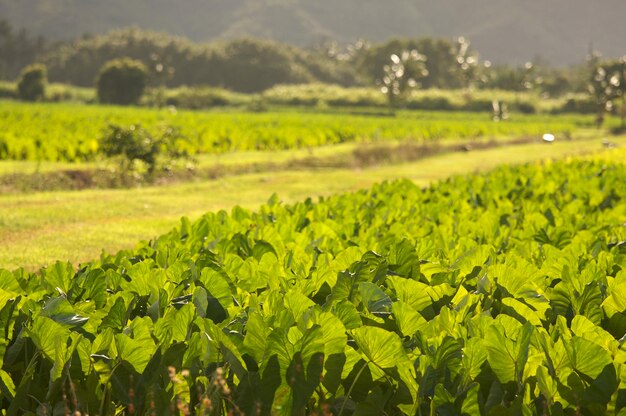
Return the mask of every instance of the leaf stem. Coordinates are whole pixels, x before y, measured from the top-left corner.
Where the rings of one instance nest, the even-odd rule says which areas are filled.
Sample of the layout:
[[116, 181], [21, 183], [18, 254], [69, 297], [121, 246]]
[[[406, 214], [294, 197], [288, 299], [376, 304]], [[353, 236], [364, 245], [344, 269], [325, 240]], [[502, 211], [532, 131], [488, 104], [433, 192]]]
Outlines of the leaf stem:
[[338, 416], [342, 416], [345, 406], [350, 395], [356, 383], [360, 377], [365, 368], [366, 368], [368, 364], [366, 361], [355, 377], [348, 391], [340, 409]]

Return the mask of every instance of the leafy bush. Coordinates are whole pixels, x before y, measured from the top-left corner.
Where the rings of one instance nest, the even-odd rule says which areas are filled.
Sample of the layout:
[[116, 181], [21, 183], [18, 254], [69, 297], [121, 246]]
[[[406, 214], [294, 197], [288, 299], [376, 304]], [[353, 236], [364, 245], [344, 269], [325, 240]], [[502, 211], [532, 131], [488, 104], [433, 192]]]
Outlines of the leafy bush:
[[26, 67], [22, 72], [18, 84], [18, 95], [20, 99], [27, 101], [38, 101], [44, 98], [47, 81], [47, 71], [45, 66], [37, 64]]
[[181, 134], [177, 128], [165, 127], [159, 135], [154, 135], [139, 126], [123, 127], [111, 124], [100, 142], [100, 151], [105, 157], [118, 159], [122, 174], [141, 171], [141, 164], [145, 169], [145, 177], [150, 179], [159, 167], [166, 166], [171, 160], [191, 157], [192, 149], [187, 138]]
[[146, 87], [148, 80], [148, 70], [141, 62], [126, 58], [113, 60], [107, 63], [102, 69], [97, 80], [97, 92], [99, 100], [103, 103], [117, 104], [126, 105], [138, 103]]

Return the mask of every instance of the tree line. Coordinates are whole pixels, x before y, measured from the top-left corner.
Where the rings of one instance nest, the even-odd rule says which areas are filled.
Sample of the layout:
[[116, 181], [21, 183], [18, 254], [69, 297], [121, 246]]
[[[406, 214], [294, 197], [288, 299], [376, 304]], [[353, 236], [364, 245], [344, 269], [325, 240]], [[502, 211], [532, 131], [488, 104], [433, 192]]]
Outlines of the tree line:
[[[132, 28], [117, 30], [105, 35], [85, 36], [72, 42], [47, 44], [44, 39], [30, 36], [24, 31], [15, 32], [6, 21], [0, 21], [0, 79], [12, 80], [17, 78], [22, 68], [31, 63], [40, 63], [46, 65], [49, 81], [81, 86], [93, 86], [100, 71], [107, 62], [121, 58], [130, 58], [140, 61], [148, 70], [152, 84], [169, 87], [202, 85], [219, 87], [239, 92], [251, 93], [262, 91], [278, 84], [290, 84], [318, 82], [348, 86], [370, 86], [385, 79], [385, 69], [391, 55], [403, 51], [416, 51], [425, 58], [409, 78], [417, 80], [420, 88], [456, 89], [461, 88], [492, 88], [519, 91], [533, 88], [552, 97], [571, 92], [586, 91], [589, 79], [588, 63], [583, 63], [577, 68], [555, 69], [539, 61], [519, 67], [496, 65], [483, 61], [467, 40], [461, 38], [457, 41], [430, 38], [414, 39], [394, 39], [382, 44], [372, 45], [363, 40], [343, 47], [331, 42], [305, 49], [266, 40], [246, 39], [200, 44], [180, 37]], [[406, 71], [413, 71], [408, 65]]]

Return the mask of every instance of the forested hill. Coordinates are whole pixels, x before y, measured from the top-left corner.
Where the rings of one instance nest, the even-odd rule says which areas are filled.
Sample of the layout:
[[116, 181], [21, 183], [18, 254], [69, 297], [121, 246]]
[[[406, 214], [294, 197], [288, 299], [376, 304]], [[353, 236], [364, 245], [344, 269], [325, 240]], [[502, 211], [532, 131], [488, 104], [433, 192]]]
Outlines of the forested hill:
[[68, 39], [87, 33], [102, 33], [114, 28], [132, 25], [186, 36], [198, 41], [247, 36], [264, 37], [301, 45], [312, 45], [326, 39], [350, 41], [360, 37], [379, 42], [396, 36], [426, 36], [451, 37], [462, 35], [469, 37], [484, 58], [499, 62], [517, 63], [540, 56], [557, 65], [582, 61], [591, 44], [606, 57], [626, 55], [626, 47], [623, 42], [626, 37], [626, 1], [622, 0], [335, 0], [37, 0], [0, 0], [0, 17], [8, 20], [13, 25], [55, 39]]

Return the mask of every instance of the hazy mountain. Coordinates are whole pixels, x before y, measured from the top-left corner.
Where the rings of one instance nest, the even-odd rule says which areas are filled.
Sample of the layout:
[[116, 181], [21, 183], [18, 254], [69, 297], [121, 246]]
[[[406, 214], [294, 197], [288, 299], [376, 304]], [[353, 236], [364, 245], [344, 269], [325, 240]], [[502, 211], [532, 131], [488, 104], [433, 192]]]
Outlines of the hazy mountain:
[[378, 41], [401, 36], [437, 36], [450, 38], [461, 35], [468, 37], [484, 58], [499, 62], [517, 63], [540, 56], [556, 64], [565, 64], [581, 61], [591, 45], [606, 56], [626, 56], [626, 23], [626, 1], [621, 0], [129, 0], [0, 0], [0, 17], [7, 19], [15, 26], [56, 39], [68, 39], [87, 33], [102, 33], [111, 29], [132, 25], [186, 36], [198, 41], [249, 36], [270, 38], [300, 45], [311, 45], [329, 39], [345, 42], [361, 38]]

